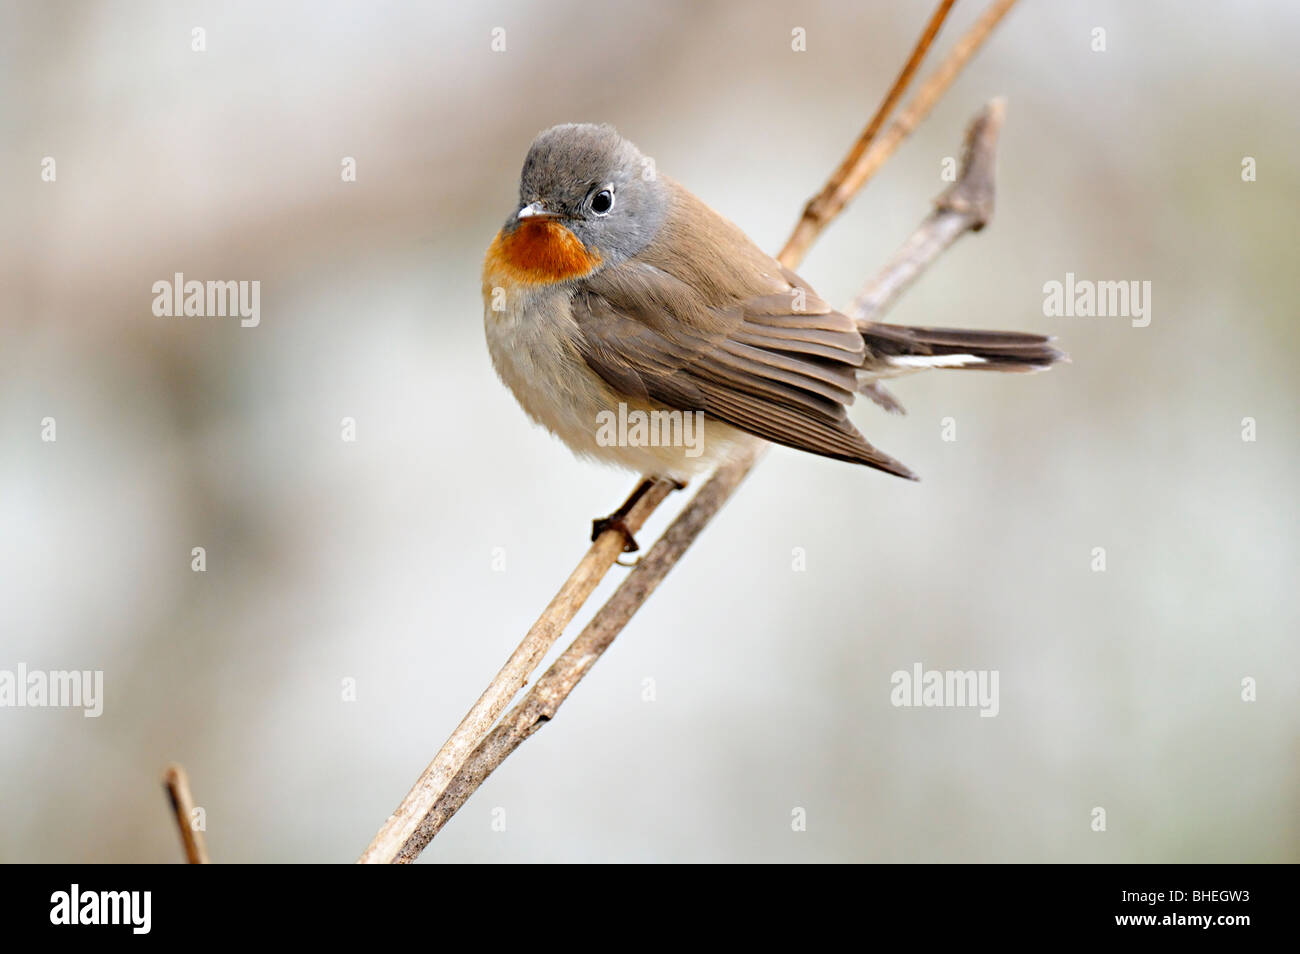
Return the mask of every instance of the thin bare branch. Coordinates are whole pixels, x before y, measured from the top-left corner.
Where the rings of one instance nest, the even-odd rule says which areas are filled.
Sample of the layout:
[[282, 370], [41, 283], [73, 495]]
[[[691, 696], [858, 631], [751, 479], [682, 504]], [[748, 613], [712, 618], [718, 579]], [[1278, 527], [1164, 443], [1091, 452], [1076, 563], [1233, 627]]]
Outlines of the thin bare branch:
[[823, 229], [845, 206], [854, 193], [845, 188], [884, 122], [897, 104], [947, 17], [956, 0], [941, 0], [926, 26], [911, 55], [867, 126], [821, 191], [808, 202], [799, 221], [777, 258], [790, 269], [802, 260]]
[[578, 636], [494, 730], [479, 745], [395, 860], [402, 862], [413, 862], [434, 836], [486, 778], [520, 744], [554, 716], [555, 712], [720, 508], [760, 458], [762, 450], [720, 466], [629, 575]]
[[928, 114], [977, 50], [982, 46], [998, 23], [1015, 4], [1017, 0], [995, 0], [978, 20], [959, 40], [938, 68], [926, 81], [913, 99], [860, 159], [835, 186], [830, 195], [813, 200], [782, 255], [782, 263], [792, 267], [783, 256], [790, 251], [796, 261], [800, 260], [807, 248], [833, 217], [839, 214], [848, 203]]
[[210, 864], [203, 832], [194, 826], [194, 812], [195, 806], [187, 774], [182, 766], [173, 762], [166, 770], [163, 777], [164, 788], [167, 793], [179, 830], [186, 859], [189, 864]]
[[[487, 733], [571, 621], [623, 550], [626, 539], [620, 530], [608, 530], [599, 536], [496, 676], [415, 783], [394, 814], [389, 817], [361, 858], [359, 863], [390, 863], [410, 840], [421, 819], [426, 817], [472, 749]], [[676, 487], [670, 480], [643, 481], [628, 499], [624, 525], [634, 534], [656, 508]]]

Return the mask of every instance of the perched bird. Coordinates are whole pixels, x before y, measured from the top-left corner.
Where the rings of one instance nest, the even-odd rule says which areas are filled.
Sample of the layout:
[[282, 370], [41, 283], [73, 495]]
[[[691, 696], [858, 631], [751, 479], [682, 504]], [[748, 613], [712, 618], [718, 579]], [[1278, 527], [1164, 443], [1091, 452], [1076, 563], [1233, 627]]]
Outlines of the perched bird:
[[[582, 455], [681, 482], [756, 438], [916, 479], [907, 467], [869, 444], [848, 419], [845, 408], [862, 392], [890, 410], [902, 410], [878, 381], [931, 367], [1025, 372], [1045, 369], [1063, 356], [1042, 336], [1024, 333], [910, 327], [854, 320], [829, 306], [803, 281], [752, 242], [743, 231], [671, 179], [609, 125], [569, 124], [544, 130], [532, 143], [522, 169], [518, 202], [486, 252], [483, 274], [486, 338], [495, 369], [530, 417]], [[673, 439], [672, 427], [688, 415], [701, 424], [702, 440]], [[662, 428], [610, 427], [611, 415], [671, 425], [665, 442]]]

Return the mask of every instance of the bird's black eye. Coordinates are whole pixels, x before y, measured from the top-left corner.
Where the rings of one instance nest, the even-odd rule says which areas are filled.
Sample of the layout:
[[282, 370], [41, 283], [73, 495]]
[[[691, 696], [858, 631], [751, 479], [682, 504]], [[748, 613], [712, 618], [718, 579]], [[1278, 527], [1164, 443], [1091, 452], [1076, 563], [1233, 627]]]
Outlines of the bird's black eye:
[[614, 202], [614, 197], [612, 192], [608, 189], [604, 189], [593, 195], [590, 201], [590, 207], [593, 213], [600, 215], [606, 215], [612, 209]]

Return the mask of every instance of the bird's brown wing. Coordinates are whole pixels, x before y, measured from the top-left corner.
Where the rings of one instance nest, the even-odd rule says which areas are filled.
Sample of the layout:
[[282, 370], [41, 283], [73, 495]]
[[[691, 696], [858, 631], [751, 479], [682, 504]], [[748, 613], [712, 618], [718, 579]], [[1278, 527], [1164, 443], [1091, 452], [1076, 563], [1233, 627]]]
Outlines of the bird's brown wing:
[[908, 468], [871, 446], [848, 420], [845, 408], [854, 398], [857, 371], [865, 354], [863, 338], [850, 318], [833, 310], [789, 271], [770, 277], [773, 290], [723, 304], [709, 303], [696, 287], [647, 262], [634, 260], [604, 269], [577, 284], [571, 306], [580, 349], [587, 364], [617, 392], [642, 401], [684, 411], [699, 411], [766, 440], [829, 457], [863, 464], [914, 480]]

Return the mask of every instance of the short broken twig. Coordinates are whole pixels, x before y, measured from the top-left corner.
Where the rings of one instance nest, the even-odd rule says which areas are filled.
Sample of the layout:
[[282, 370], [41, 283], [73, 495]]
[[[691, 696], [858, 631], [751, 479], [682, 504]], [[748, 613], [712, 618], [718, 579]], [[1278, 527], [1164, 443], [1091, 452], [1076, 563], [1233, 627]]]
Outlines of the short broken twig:
[[845, 313], [862, 321], [875, 321], [909, 287], [938, 255], [968, 231], [980, 231], [992, 216], [995, 193], [997, 142], [1005, 117], [1006, 101], [998, 98], [991, 101], [969, 126], [965, 142], [961, 174], [951, 187], [936, 199], [934, 211], [871, 281], [866, 284]]
[[164, 788], [167, 793], [179, 830], [186, 859], [188, 864], [207, 864], [209, 861], [203, 831], [195, 827], [195, 806], [187, 773], [181, 765], [173, 762], [166, 770], [163, 777]]

